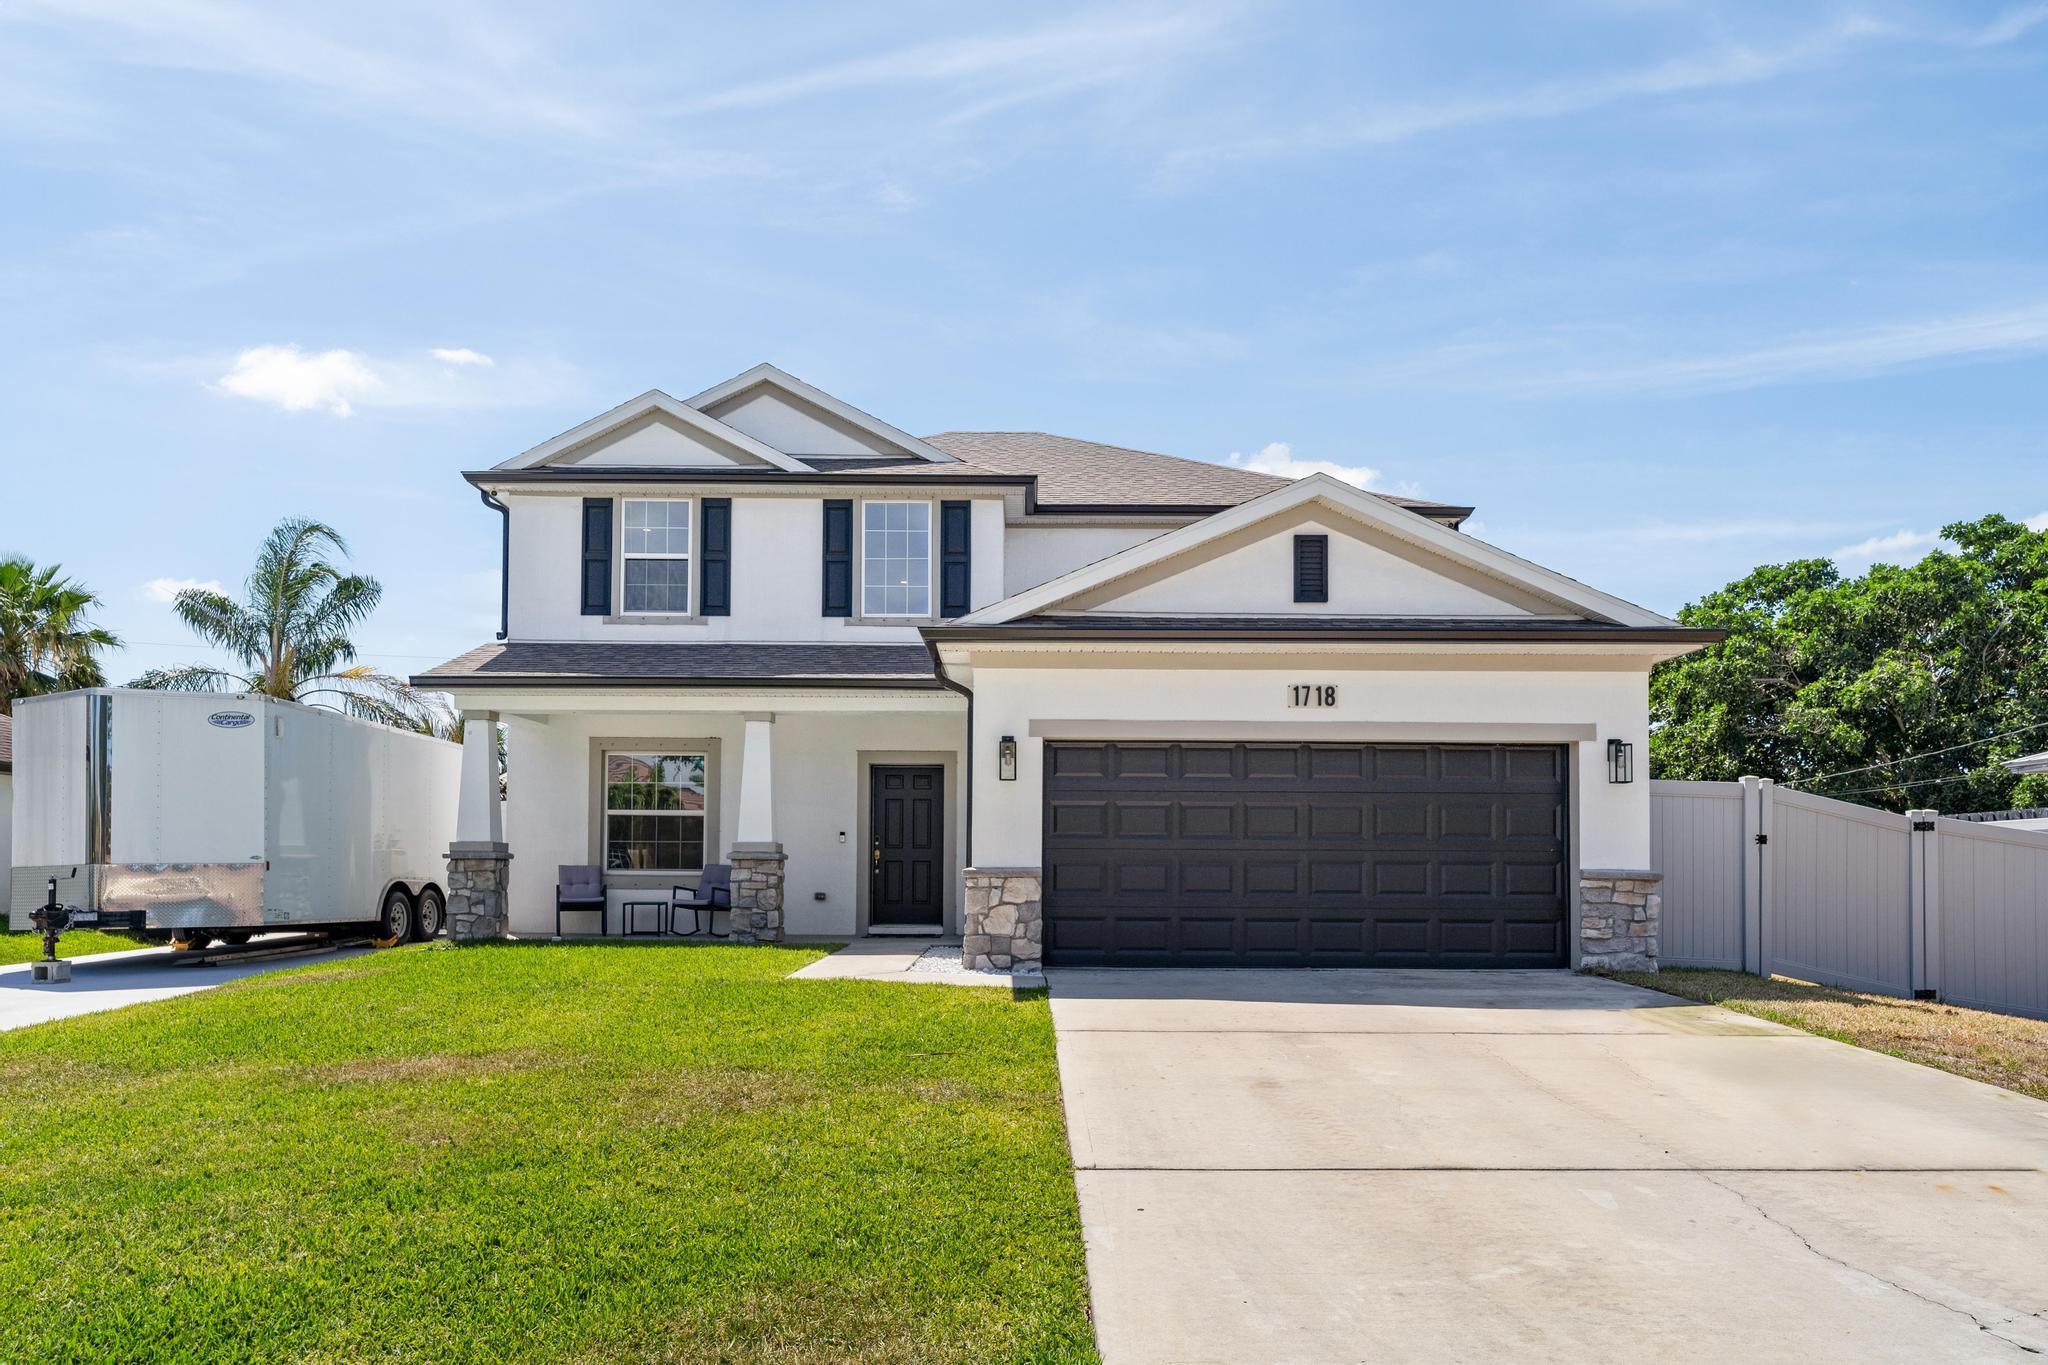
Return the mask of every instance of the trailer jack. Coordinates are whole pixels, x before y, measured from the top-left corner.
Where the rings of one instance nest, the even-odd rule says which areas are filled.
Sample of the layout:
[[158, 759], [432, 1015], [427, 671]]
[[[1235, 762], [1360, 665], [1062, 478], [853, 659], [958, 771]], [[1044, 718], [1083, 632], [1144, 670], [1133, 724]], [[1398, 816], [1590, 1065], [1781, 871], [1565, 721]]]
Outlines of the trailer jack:
[[32, 964], [31, 979], [34, 983], [62, 983], [72, 980], [72, 963], [57, 957], [58, 938], [69, 925], [70, 915], [68, 907], [60, 906], [57, 899], [57, 878], [52, 876], [48, 881], [46, 902], [32, 915], [32, 920], [42, 935], [44, 958]]

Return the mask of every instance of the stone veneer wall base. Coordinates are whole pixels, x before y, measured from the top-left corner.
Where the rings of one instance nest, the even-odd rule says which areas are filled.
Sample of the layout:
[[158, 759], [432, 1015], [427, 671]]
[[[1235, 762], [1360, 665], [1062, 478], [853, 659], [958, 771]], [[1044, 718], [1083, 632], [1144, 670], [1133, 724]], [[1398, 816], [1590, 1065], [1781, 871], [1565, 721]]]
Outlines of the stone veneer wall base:
[[735, 848], [731, 853], [732, 879], [732, 905], [728, 933], [730, 941], [741, 944], [778, 943], [784, 940], [784, 890], [786, 854], [773, 846], [753, 846], [745, 849]]
[[1657, 971], [1661, 924], [1661, 872], [1632, 869], [1582, 869], [1578, 882], [1579, 971]]
[[510, 851], [507, 844], [500, 842], [455, 843], [448, 849], [448, 935], [453, 942], [470, 942], [504, 938], [508, 931], [508, 899]]
[[1042, 879], [1040, 867], [1023, 868], [969, 868], [964, 871], [965, 905], [963, 916], [962, 964], [972, 970], [1002, 970], [1036, 974], [1042, 966]]

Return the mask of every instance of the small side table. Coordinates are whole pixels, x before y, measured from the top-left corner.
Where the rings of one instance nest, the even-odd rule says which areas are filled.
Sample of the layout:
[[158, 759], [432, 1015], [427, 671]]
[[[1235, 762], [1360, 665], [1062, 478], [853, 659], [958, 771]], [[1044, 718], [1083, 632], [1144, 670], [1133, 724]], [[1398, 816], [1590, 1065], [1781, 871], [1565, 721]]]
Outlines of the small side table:
[[[646, 900], [627, 900], [622, 903], [622, 936], [663, 936], [667, 929], [667, 913], [669, 909], [669, 900]], [[639, 931], [635, 930], [636, 912], [651, 909], [657, 912], [657, 927], [651, 931]]]

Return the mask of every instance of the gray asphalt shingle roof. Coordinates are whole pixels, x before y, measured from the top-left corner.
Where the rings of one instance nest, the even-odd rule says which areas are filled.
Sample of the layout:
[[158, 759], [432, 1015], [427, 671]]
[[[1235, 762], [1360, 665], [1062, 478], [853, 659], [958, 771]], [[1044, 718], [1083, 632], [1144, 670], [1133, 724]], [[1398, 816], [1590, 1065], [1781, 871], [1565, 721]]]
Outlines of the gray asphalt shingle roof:
[[535, 685], [556, 682], [580, 685], [629, 685], [659, 682], [759, 684], [764, 683], [891, 686], [937, 686], [929, 653], [922, 645], [549, 642], [514, 642], [483, 645], [411, 679], [422, 687], [486, 684]]
[[11, 740], [11, 717], [0, 715], [0, 771], [11, 771], [12, 763]]
[[[1287, 485], [1288, 479], [1232, 466], [1038, 432], [953, 432], [927, 436], [923, 440], [963, 463], [988, 472], [1036, 475], [1038, 505], [1145, 504], [1205, 506], [1237, 505]], [[1376, 492], [1388, 502], [1407, 508], [1470, 511], [1449, 505]]]

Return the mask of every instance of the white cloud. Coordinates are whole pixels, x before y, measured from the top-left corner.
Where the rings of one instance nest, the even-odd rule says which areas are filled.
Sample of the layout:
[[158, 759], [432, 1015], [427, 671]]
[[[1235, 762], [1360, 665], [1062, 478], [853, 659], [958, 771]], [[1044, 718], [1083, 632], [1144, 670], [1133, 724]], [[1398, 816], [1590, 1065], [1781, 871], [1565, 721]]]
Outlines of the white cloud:
[[574, 372], [564, 365], [540, 361], [517, 362], [502, 366], [493, 357], [467, 348], [437, 348], [401, 357], [381, 357], [343, 348], [311, 353], [294, 344], [271, 344], [244, 349], [212, 386], [219, 391], [294, 412], [321, 411], [337, 417], [350, 417], [360, 408], [468, 408], [549, 403], [574, 393], [578, 387]]
[[2037, 3], [2012, 9], [1962, 40], [1967, 46], [1997, 46], [2013, 41], [2032, 29], [2048, 21], [2048, 3]]
[[2024, 524], [2030, 529], [2036, 531], [2048, 531], [2048, 509], [2025, 519]]
[[147, 600], [158, 603], [168, 604], [174, 601], [180, 592], [189, 589], [216, 592], [223, 591], [223, 586], [218, 580], [201, 580], [185, 578], [160, 577], [151, 580], [144, 585], [143, 594]]
[[[461, 6], [406, 15], [408, 22], [372, 23], [343, 6], [293, 12], [290, 7], [217, 0], [31, 0], [21, 11], [89, 34], [111, 60], [135, 66], [200, 71], [298, 89], [356, 105], [461, 125], [564, 132], [586, 137], [612, 130], [620, 122], [616, 107], [593, 100], [590, 83], [557, 66], [558, 45], [542, 34], [521, 32], [510, 15]], [[355, 39], [361, 31], [374, 34], [381, 44], [369, 47]]]
[[1999, 358], [2048, 349], [2048, 301], [2013, 310], [1903, 322], [1795, 339], [1755, 349], [1602, 368], [1588, 368], [1535, 377], [1511, 387], [1525, 395], [1595, 392], [1696, 394], [1863, 377], [1920, 364], [1943, 361]]
[[1629, 101], [1756, 84], [1823, 63], [1857, 43], [1898, 32], [1892, 26], [1853, 15], [1794, 43], [1768, 50], [1734, 44], [1710, 53], [1688, 56], [1629, 70], [1550, 82], [1495, 96], [1454, 99], [1387, 109], [1344, 122], [1301, 127], [1287, 132], [1182, 150], [1171, 159], [1176, 164], [1240, 160], [1407, 142], [1416, 138], [1468, 127], [1559, 118]]
[[342, 418], [353, 414], [353, 402], [372, 394], [382, 383], [361, 354], [338, 349], [308, 355], [294, 345], [265, 345], [240, 351], [231, 370], [217, 381], [220, 388], [234, 395], [270, 403], [290, 411], [321, 409]]
[[1839, 562], [1868, 564], [1883, 560], [1887, 562], [1915, 562], [1927, 551], [1943, 543], [1939, 531], [1916, 531], [1903, 528], [1888, 534], [1875, 535], [1854, 544], [1837, 548], [1828, 555]]
[[823, 65], [714, 92], [684, 104], [676, 112], [688, 114], [739, 109], [757, 109], [860, 90], [896, 91], [913, 85], [942, 85], [973, 90], [978, 99], [969, 116], [1028, 99], [1116, 81], [1158, 63], [1214, 34], [1222, 14], [1199, 7], [1185, 7], [1177, 11], [1092, 15], [1026, 30], [925, 43]]
[[1296, 459], [1293, 454], [1291, 444], [1284, 442], [1272, 442], [1248, 456], [1239, 452], [1231, 452], [1226, 461], [1235, 467], [1288, 479], [1296, 479], [1319, 473], [1326, 474], [1360, 488], [1369, 487], [1380, 478], [1380, 471], [1366, 466], [1345, 466], [1329, 461]]

